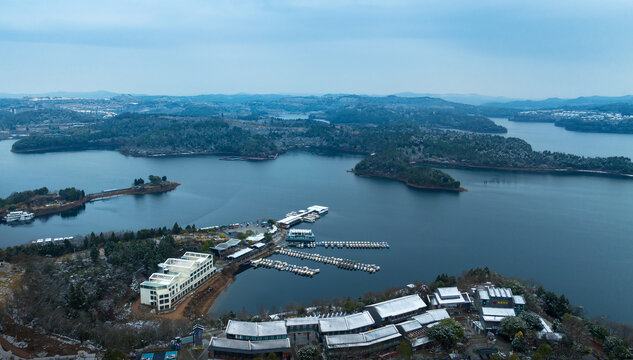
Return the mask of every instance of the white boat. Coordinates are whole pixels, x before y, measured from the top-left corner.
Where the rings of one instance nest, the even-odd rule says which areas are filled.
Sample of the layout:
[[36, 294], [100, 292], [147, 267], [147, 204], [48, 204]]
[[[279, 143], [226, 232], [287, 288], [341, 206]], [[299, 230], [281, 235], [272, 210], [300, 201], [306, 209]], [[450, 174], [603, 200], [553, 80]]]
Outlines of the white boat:
[[4, 219], [7, 223], [20, 222], [24, 222], [32, 220], [34, 217], [34, 213], [30, 213], [25, 211], [12, 211], [7, 214], [4, 218]]

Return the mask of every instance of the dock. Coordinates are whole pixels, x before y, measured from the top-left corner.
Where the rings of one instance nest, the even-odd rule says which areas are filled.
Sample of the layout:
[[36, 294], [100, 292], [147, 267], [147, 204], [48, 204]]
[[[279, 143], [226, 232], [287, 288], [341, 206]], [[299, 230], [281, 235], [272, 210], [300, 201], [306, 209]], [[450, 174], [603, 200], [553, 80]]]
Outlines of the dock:
[[380, 270], [380, 266], [373, 264], [364, 264], [353, 260], [341, 258], [323, 256], [319, 254], [308, 253], [289, 249], [280, 248], [275, 250], [275, 253], [298, 258], [315, 261], [327, 264], [335, 265], [339, 268], [347, 270], [355, 270], [365, 271], [370, 273], [374, 273]]
[[284, 271], [291, 272], [297, 275], [303, 276], [307, 276], [311, 277], [320, 272], [320, 269], [316, 269], [310, 268], [306, 266], [300, 266], [284, 262], [277, 260], [273, 260], [262, 258], [255, 260], [251, 261], [251, 265], [256, 268], [261, 267], [267, 268], [276, 269], [280, 271]]
[[324, 241], [322, 242], [312, 242], [293, 244], [292, 246], [299, 248], [311, 248], [322, 247], [336, 249], [334, 248], [343, 249], [389, 249], [390, 245], [386, 242], [369, 242], [365, 241], [363, 242], [341, 241]]

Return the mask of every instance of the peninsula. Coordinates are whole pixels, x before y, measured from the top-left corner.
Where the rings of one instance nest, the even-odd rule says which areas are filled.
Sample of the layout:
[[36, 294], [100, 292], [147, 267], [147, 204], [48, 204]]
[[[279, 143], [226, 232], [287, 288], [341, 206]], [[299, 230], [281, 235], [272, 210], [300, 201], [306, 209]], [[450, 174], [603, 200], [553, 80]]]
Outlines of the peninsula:
[[118, 189], [106, 190], [99, 192], [86, 195], [84, 190], [80, 190], [73, 187], [62, 189], [56, 192], [51, 192], [48, 188], [44, 187], [38, 189], [12, 193], [8, 198], [0, 199], [0, 214], [3, 214], [14, 211], [21, 211], [32, 213], [34, 217], [56, 214], [75, 209], [90, 201], [122, 195], [141, 195], [155, 193], [160, 193], [170, 191], [181, 185], [175, 182], [169, 182], [165, 176], [161, 177], [150, 174], [148, 184], [141, 178], [135, 179], [133, 187]]

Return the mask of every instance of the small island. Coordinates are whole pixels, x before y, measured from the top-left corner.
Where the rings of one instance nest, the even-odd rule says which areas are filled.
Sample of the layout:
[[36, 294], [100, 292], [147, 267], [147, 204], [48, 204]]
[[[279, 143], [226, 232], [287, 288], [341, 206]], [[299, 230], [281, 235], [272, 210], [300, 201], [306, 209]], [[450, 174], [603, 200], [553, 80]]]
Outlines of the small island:
[[72, 187], [67, 188], [56, 191], [51, 191], [46, 187], [13, 193], [5, 199], [0, 198], [0, 214], [3, 214], [2, 221], [13, 224], [25, 223], [36, 217], [55, 214], [75, 209], [93, 200], [121, 195], [141, 195], [171, 191], [180, 185], [179, 183], [167, 181], [166, 176], [149, 175], [147, 184], [143, 178], [134, 179], [133, 186], [128, 188], [105, 190], [97, 193], [87, 194], [82, 190]]
[[461, 192], [467, 190], [460, 186], [460, 182], [456, 180], [449, 175], [439, 170], [426, 166], [414, 166], [404, 154], [395, 150], [391, 150], [372, 154], [357, 164], [351, 172], [357, 175], [365, 177], [378, 177], [392, 179], [400, 181], [411, 187], [422, 189], [440, 190]]

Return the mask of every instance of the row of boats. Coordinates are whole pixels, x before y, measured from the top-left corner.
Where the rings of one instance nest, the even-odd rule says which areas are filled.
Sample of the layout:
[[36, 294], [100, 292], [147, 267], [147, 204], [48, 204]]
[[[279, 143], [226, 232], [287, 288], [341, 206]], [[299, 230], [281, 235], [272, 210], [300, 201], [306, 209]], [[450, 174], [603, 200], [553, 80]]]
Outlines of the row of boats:
[[50, 238], [51, 237], [46, 238], [42, 238], [35, 240], [32, 241], [32, 243], [36, 244], [40, 244], [54, 242], [62, 241], [67, 240], [72, 240], [75, 238], [72, 236], [68, 236], [70, 237], [66, 237]]
[[348, 270], [356, 270], [365, 271], [370, 273], [374, 273], [380, 270], [380, 266], [373, 264], [365, 264], [352, 260], [341, 258], [323, 256], [319, 254], [308, 253], [289, 249], [280, 248], [275, 250], [276, 253], [283, 255], [309, 260], [320, 262], [337, 266], [337, 267]]
[[343, 249], [341, 248], [356, 249], [386, 249], [391, 248], [387, 242], [362, 242], [340, 241], [327, 241], [325, 242], [314, 242], [300, 243], [295, 245], [295, 247], [302, 248], [315, 248], [319, 246], [322, 246], [326, 248], [336, 248]]
[[320, 269], [313, 269], [306, 266], [300, 266], [283, 262], [279, 260], [273, 260], [262, 258], [255, 260], [251, 261], [251, 265], [254, 267], [260, 267], [271, 268], [276, 269], [280, 271], [286, 271], [291, 272], [298, 275], [311, 277], [320, 272]]

